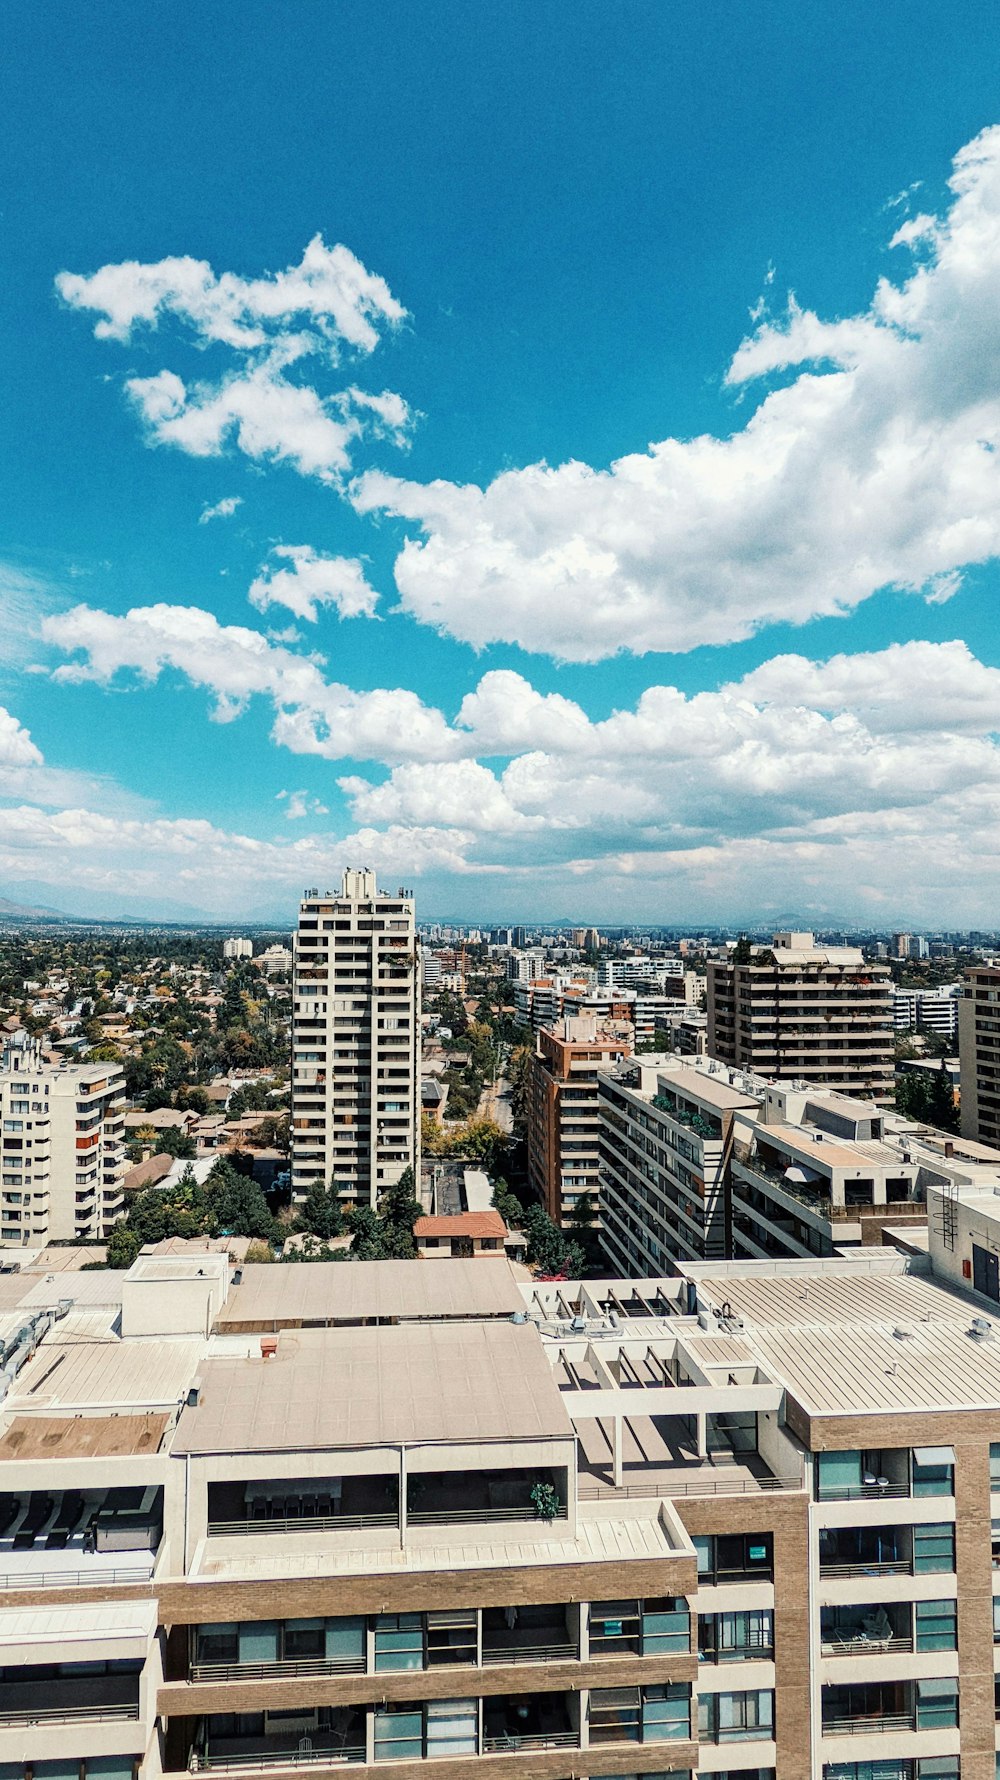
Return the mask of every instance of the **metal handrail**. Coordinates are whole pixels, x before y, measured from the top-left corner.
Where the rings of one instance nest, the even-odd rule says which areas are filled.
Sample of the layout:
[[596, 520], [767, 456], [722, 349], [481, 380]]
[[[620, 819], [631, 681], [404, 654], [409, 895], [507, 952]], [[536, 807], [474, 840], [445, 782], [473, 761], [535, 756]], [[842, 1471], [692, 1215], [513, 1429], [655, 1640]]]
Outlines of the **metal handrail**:
[[843, 1578], [888, 1576], [913, 1574], [912, 1560], [908, 1559], [866, 1563], [862, 1562], [844, 1564], [824, 1561], [820, 1559], [820, 1577]]
[[233, 1755], [214, 1755], [210, 1750], [192, 1750], [188, 1771], [194, 1773], [206, 1771], [235, 1771], [248, 1768], [303, 1766], [309, 1765], [326, 1767], [339, 1762], [366, 1762], [366, 1750], [360, 1746], [350, 1746], [335, 1751], [316, 1749], [304, 1752], [299, 1749], [272, 1750]]
[[237, 1536], [252, 1536], [256, 1534], [359, 1530], [382, 1527], [395, 1528], [399, 1525], [396, 1513], [387, 1514], [335, 1515], [244, 1519], [233, 1521], [208, 1521], [208, 1537]]
[[513, 1647], [495, 1646], [483, 1647], [482, 1664], [494, 1663], [499, 1664], [533, 1662], [544, 1662], [579, 1658], [579, 1648], [576, 1642]]
[[0, 1574], [0, 1591], [32, 1590], [39, 1587], [99, 1587], [150, 1580], [153, 1567], [151, 1563], [148, 1567], [126, 1567], [107, 1569], [99, 1567], [77, 1570], [27, 1570]]
[[912, 1637], [892, 1635], [883, 1639], [860, 1633], [856, 1636], [833, 1641], [821, 1640], [821, 1654], [825, 1657], [849, 1657], [861, 1655], [869, 1656], [875, 1654], [904, 1654], [913, 1652], [914, 1644]]
[[834, 1736], [846, 1734], [856, 1734], [879, 1733], [895, 1731], [911, 1731], [916, 1729], [916, 1715], [913, 1713], [905, 1714], [882, 1714], [866, 1717], [849, 1717], [833, 1720], [824, 1720], [821, 1727], [823, 1736]]
[[200, 1682], [215, 1682], [248, 1681], [346, 1674], [365, 1673], [366, 1667], [364, 1656], [342, 1657], [280, 1660], [250, 1663], [191, 1663], [190, 1680]]
[[483, 1750], [488, 1753], [517, 1752], [523, 1749], [541, 1749], [549, 1747], [579, 1747], [579, 1734], [572, 1730], [564, 1732], [532, 1733], [511, 1732], [500, 1736], [483, 1736]]
[[[489, 1524], [506, 1521], [542, 1521], [534, 1506], [521, 1507], [494, 1507], [479, 1509], [407, 1510], [407, 1524], [416, 1527], [460, 1523]], [[552, 1518], [563, 1521], [567, 1519], [566, 1505], [560, 1505]]]
[[832, 1502], [854, 1500], [874, 1500], [892, 1498], [909, 1498], [911, 1489], [907, 1483], [894, 1483], [887, 1481], [885, 1483], [863, 1484], [839, 1487], [820, 1486], [815, 1497], [818, 1502]]
[[69, 1723], [79, 1720], [133, 1721], [139, 1718], [138, 1701], [113, 1704], [81, 1704], [74, 1706], [35, 1708], [24, 1707], [9, 1711], [0, 1709], [0, 1727], [24, 1726], [51, 1723]]
[[658, 1483], [630, 1484], [617, 1487], [610, 1484], [589, 1484], [581, 1482], [578, 1486], [578, 1499], [582, 1501], [612, 1498], [672, 1498], [676, 1496], [725, 1494], [746, 1494], [783, 1489], [801, 1490], [806, 1486], [801, 1478], [777, 1477], [750, 1478], [746, 1477], [708, 1477], [700, 1474], [696, 1477], [672, 1476]]

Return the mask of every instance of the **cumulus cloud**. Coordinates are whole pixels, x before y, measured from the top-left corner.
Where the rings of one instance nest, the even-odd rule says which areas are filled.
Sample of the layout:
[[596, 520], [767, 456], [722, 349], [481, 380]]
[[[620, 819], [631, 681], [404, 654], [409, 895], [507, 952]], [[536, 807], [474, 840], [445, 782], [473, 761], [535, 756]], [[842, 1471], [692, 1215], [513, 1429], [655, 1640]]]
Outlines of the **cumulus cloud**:
[[246, 627], [221, 625], [214, 615], [199, 608], [161, 604], [134, 609], [120, 616], [81, 605], [43, 621], [44, 639], [79, 658], [56, 668], [53, 678], [62, 683], [89, 681], [105, 684], [130, 671], [149, 684], [171, 669], [211, 694], [215, 721], [228, 722], [239, 716], [255, 696], [265, 697], [274, 706], [273, 740], [296, 751], [336, 759], [350, 758], [392, 761], [450, 758], [463, 746], [440, 714], [408, 690], [382, 688], [362, 693], [325, 678], [317, 662]]
[[291, 821], [301, 820], [311, 816], [325, 816], [330, 813], [327, 806], [304, 790], [283, 790], [276, 794], [276, 801], [287, 801], [286, 818]]
[[205, 524], [215, 519], [231, 517], [242, 504], [242, 497], [235, 496], [222, 498], [213, 505], [205, 505], [199, 517], [199, 524]]
[[[372, 273], [342, 244], [328, 249], [318, 234], [309, 244], [299, 264], [273, 275], [248, 280], [228, 271], [217, 275], [208, 263], [184, 256], [153, 263], [126, 262], [106, 265], [93, 274], [59, 273], [55, 286], [68, 306], [97, 314], [95, 336], [124, 343], [172, 318], [196, 347], [221, 346], [233, 353], [235, 364], [218, 379], [185, 379], [172, 367], [128, 379], [125, 387], [152, 443], [171, 446], [193, 456], [217, 456], [233, 446], [255, 462], [285, 463], [301, 474], [337, 486], [349, 468], [351, 445], [364, 433], [404, 445], [414, 419], [403, 397], [390, 390], [370, 394], [354, 385], [327, 393], [289, 375], [291, 368], [312, 355], [331, 367], [346, 354], [370, 355], [387, 329], [397, 328], [407, 314], [383, 279]], [[202, 516], [223, 516], [226, 502]]]
[[56, 289], [69, 306], [98, 314], [95, 337], [128, 343], [137, 327], [154, 329], [169, 315], [185, 323], [202, 344], [220, 343], [245, 351], [259, 349], [303, 326], [315, 331], [315, 344], [335, 358], [344, 344], [366, 354], [376, 348], [380, 326], [399, 324], [407, 314], [382, 278], [369, 272], [351, 251], [340, 243], [328, 249], [319, 233], [309, 243], [298, 265], [275, 274], [247, 280], [229, 271], [217, 276], [209, 263], [188, 256], [167, 258], [155, 263], [126, 262], [106, 265], [90, 276], [63, 272], [56, 277]]
[[740, 391], [763, 378], [776, 379], [743, 426], [726, 437], [666, 438], [601, 470], [580, 462], [532, 465], [500, 474], [486, 487], [406, 481], [373, 470], [359, 477], [352, 494], [359, 512], [387, 511], [414, 526], [396, 561], [396, 577], [404, 608], [419, 620], [478, 647], [502, 641], [570, 660], [596, 660], [621, 651], [678, 651], [745, 638], [765, 624], [847, 613], [880, 588], [893, 586], [941, 601], [955, 592], [964, 568], [1000, 554], [1000, 128], [989, 128], [961, 151], [954, 164], [951, 205], [942, 217], [913, 217], [898, 229], [889, 245], [915, 256], [900, 280], [881, 279], [866, 311], [826, 321], [791, 299], [782, 320], [763, 319], [734, 355], [725, 382]]
[[300, 620], [316, 622], [321, 608], [334, 606], [341, 618], [374, 616], [378, 595], [368, 583], [361, 562], [357, 559], [323, 555], [308, 545], [290, 546], [282, 545], [273, 547], [268, 562], [261, 567], [248, 592], [249, 602], [261, 612], [273, 605], [284, 606]]

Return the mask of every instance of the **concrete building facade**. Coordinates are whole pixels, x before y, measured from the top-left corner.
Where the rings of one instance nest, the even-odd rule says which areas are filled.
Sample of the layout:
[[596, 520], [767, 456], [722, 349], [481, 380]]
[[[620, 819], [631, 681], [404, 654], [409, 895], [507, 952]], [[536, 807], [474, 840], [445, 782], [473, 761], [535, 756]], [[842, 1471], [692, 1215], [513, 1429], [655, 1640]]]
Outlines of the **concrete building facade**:
[[124, 1212], [123, 1178], [126, 1172], [124, 1115], [125, 1082], [120, 1064], [51, 1064], [43, 1061], [38, 1044], [21, 1032], [5, 1043], [0, 1061], [0, 1116], [2, 1156], [0, 1175], [0, 1246], [34, 1246], [51, 1241], [83, 1241], [101, 1239]]
[[967, 971], [964, 993], [959, 1003], [958, 1024], [961, 1094], [961, 1128], [964, 1136], [1000, 1147], [1000, 967], [981, 965]]
[[776, 933], [771, 947], [738, 945], [725, 960], [710, 960], [707, 968], [708, 1054], [732, 1065], [775, 1079], [798, 1078], [814, 1085], [827, 1085], [847, 1094], [889, 1103], [893, 1089], [893, 1040], [888, 965], [866, 960], [858, 948], [816, 945], [812, 933]]
[[527, 1140], [529, 1179], [555, 1223], [567, 1222], [580, 1196], [588, 1192], [596, 1215], [598, 1208], [599, 1172], [599, 1127], [598, 1074], [601, 1068], [619, 1061], [632, 1050], [632, 1028], [624, 1022], [600, 1022], [594, 1014], [566, 1017], [558, 1027], [543, 1028], [538, 1034], [528, 1080]]
[[340, 893], [309, 892], [301, 904], [294, 951], [293, 990], [291, 1164], [293, 1197], [302, 1198], [316, 1181], [336, 1182], [346, 1200], [371, 1205], [411, 1165], [419, 1179], [420, 1064], [419, 967], [412, 896], [401, 890], [393, 895], [379, 890], [374, 872], [346, 870]]

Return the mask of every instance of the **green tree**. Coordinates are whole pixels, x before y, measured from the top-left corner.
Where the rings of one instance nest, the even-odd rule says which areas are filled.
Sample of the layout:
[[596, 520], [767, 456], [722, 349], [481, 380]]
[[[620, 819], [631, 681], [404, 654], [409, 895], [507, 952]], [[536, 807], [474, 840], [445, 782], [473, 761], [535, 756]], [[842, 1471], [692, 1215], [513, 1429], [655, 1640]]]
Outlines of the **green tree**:
[[171, 1125], [156, 1129], [156, 1147], [158, 1153], [167, 1154], [179, 1159], [193, 1159], [197, 1153], [195, 1142], [183, 1127]]
[[342, 1234], [344, 1223], [339, 1191], [335, 1183], [331, 1181], [329, 1188], [319, 1181], [314, 1183], [306, 1197], [298, 1209], [296, 1226], [299, 1231], [309, 1233], [325, 1241]]
[[281, 1237], [262, 1190], [253, 1179], [239, 1172], [229, 1159], [220, 1158], [213, 1166], [205, 1185], [208, 1232], [214, 1236], [235, 1234], [258, 1238], [272, 1242]]
[[521, 1221], [526, 1240], [526, 1252], [529, 1263], [538, 1267], [541, 1272], [554, 1274], [563, 1272], [572, 1277], [579, 1277], [585, 1266], [585, 1256], [580, 1244], [567, 1240], [540, 1205], [534, 1205], [527, 1209]]

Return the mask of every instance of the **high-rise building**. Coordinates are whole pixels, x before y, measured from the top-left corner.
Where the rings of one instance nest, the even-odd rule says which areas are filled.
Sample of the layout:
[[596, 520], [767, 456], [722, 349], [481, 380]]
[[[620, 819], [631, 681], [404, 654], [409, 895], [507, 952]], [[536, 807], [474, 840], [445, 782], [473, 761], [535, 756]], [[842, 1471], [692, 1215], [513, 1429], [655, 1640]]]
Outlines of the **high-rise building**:
[[598, 1070], [620, 1061], [632, 1051], [633, 1032], [625, 1022], [600, 1022], [596, 1014], [566, 1017], [558, 1028], [540, 1030], [531, 1062], [528, 1085], [527, 1147], [529, 1175], [551, 1218], [558, 1223], [568, 1219], [582, 1194], [589, 1193], [596, 1215], [599, 1180]]
[[122, 1182], [127, 1166], [124, 1153], [124, 1072], [117, 1063], [52, 1064], [43, 1060], [39, 1045], [22, 1032], [6, 1041], [0, 1061], [0, 1122], [2, 1126], [2, 1175], [0, 1179], [0, 1245], [37, 1246], [50, 1241], [68, 1242], [101, 1239], [125, 1210]]
[[391, 895], [379, 889], [373, 871], [348, 869], [339, 892], [308, 891], [300, 907], [293, 977], [291, 1165], [293, 1198], [302, 1198], [315, 1182], [336, 1183], [345, 1200], [371, 1205], [410, 1166], [419, 1171], [420, 1060], [419, 969], [412, 894], [402, 889]]
[[253, 942], [250, 938], [234, 936], [223, 941], [223, 958], [228, 961], [253, 957]]
[[772, 1079], [794, 1079], [834, 1087], [846, 1094], [889, 1102], [893, 1088], [893, 1041], [889, 966], [865, 959], [859, 948], [817, 945], [811, 932], [777, 932], [770, 947], [739, 943], [724, 960], [710, 960], [707, 967], [708, 1051], [713, 1057]]
[[1000, 967], [977, 965], [967, 970], [964, 994], [959, 1001], [958, 1020], [961, 1096], [961, 1128], [964, 1136], [994, 1145], [1000, 1145]]

